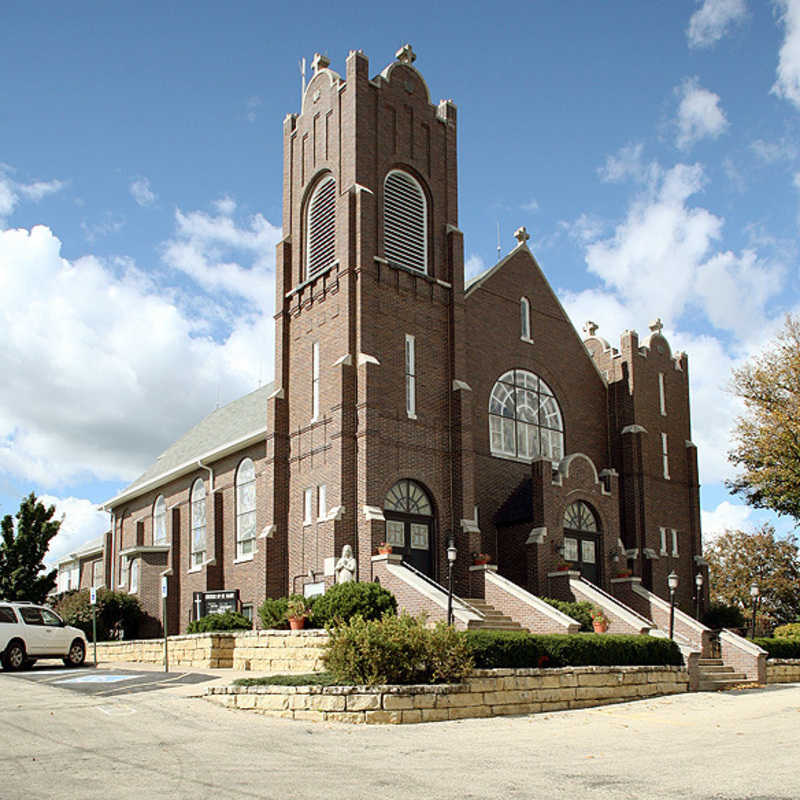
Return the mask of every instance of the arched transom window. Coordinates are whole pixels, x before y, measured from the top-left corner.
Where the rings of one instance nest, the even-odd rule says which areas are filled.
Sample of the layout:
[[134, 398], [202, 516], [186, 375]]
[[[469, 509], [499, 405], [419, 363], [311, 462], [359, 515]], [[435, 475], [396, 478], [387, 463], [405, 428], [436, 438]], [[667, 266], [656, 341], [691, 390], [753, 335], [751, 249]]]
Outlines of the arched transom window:
[[153, 514], [153, 545], [159, 545], [167, 543], [166, 518], [166, 503], [163, 495], [159, 495], [154, 503]]
[[596, 518], [590, 507], [585, 503], [581, 501], [576, 501], [568, 506], [564, 513], [563, 527], [571, 530], [585, 532], [590, 532], [594, 533], [598, 530]]
[[386, 177], [384, 187], [384, 249], [386, 259], [392, 264], [427, 273], [427, 205], [425, 196], [419, 183], [410, 174], [394, 169]]
[[193, 485], [191, 495], [191, 567], [200, 566], [206, 559], [206, 492], [203, 480], [198, 478]]
[[492, 455], [529, 460], [542, 456], [557, 461], [563, 457], [564, 449], [562, 416], [553, 392], [543, 380], [531, 372], [515, 369], [504, 373], [493, 387], [489, 403], [490, 447]]
[[237, 559], [251, 558], [253, 554], [256, 536], [256, 479], [254, 462], [247, 457], [240, 463], [236, 477], [236, 519], [237, 541]]
[[387, 493], [384, 504], [384, 510], [426, 516], [433, 516], [431, 505], [426, 492], [415, 481], [404, 479], [395, 484]]
[[330, 176], [321, 180], [309, 200], [307, 214], [307, 250], [306, 277], [311, 278], [332, 264], [335, 259], [335, 205], [336, 195], [334, 178]]

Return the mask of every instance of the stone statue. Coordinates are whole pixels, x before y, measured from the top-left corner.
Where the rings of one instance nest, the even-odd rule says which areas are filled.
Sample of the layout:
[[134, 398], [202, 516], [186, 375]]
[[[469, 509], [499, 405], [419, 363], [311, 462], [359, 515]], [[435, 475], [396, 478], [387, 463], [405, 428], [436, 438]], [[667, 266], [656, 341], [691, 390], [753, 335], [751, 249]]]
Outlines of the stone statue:
[[356, 563], [351, 546], [347, 544], [343, 546], [342, 553], [335, 566], [335, 579], [337, 584], [355, 581]]

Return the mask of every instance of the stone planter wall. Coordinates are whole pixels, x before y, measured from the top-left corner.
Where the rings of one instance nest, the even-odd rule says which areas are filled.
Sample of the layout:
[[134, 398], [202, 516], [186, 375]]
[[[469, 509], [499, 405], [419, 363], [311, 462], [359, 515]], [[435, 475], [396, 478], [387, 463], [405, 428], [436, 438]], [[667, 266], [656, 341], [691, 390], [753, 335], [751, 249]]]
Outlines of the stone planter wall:
[[475, 670], [463, 684], [430, 686], [328, 687], [301, 686], [209, 687], [205, 699], [223, 706], [292, 719], [374, 724], [385, 723], [401, 724], [533, 713], [589, 707], [688, 691], [688, 675], [683, 667], [585, 667], [550, 669], [519, 669]]
[[768, 659], [766, 665], [766, 683], [789, 683], [800, 682], [800, 659]]
[[283, 631], [271, 631], [245, 632], [235, 634], [235, 647], [233, 653], [233, 669], [238, 670], [251, 670], [255, 672], [301, 674], [323, 670], [322, 657], [328, 638], [328, 633], [319, 630]]
[[[168, 656], [170, 666], [229, 668], [233, 666], [234, 634], [220, 632], [171, 636], [168, 640]], [[148, 663], [153, 664], [163, 664], [164, 649], [162, 639], [150, 639], [146, 640], [127, 640], [97, 643], [97, 656], [99, 661]], [[87, 656], [93, 657], [93, 645], [90, 644]]]

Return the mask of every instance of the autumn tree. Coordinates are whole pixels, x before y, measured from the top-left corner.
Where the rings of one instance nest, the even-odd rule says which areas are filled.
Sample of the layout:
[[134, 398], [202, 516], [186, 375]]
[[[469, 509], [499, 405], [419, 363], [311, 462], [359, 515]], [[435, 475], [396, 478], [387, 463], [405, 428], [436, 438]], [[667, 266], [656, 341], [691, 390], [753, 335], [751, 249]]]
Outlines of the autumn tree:
[[705, 547], [704, 557], [709, 563], [710, 601], [741, 607], [747, 616], [752, 606], [750, 587], [754, 582], [759, 588], [759, 616], [766, 617], [770, 625], [794, 621], [800, 616], [800, 551], [795, 537], [777, 538], [773, 526], [766, 524], [751, 533], [731, 529]]
[[57, 569], [45, 573], [44, 557], [48, 550], [50, 542], [58, 533], [61, 523], [52, 519], [55, 513], [54, 505], [47, 508], [32, 493], [22, 500], [15, 523], [11, 515], [6, 515], [0, 524], [2, 538], [0, 542], [0, 598], [7, 600], [24, 600], [41, 603], [56, 585]]
[[733, 435], [734, 447], [729, 454], [729, 460], [742, 471], [739, 475], [726, 483], [733, 492], [742, 496], [749, 505], [772, 510], [781, 515], [789, 515], [800, 523], [800, 317], [788, 316], [783, 329], [765, 352], [733, 372], [732, 387], [734, 393], [744, 401], [746, 413], [738, 419]]

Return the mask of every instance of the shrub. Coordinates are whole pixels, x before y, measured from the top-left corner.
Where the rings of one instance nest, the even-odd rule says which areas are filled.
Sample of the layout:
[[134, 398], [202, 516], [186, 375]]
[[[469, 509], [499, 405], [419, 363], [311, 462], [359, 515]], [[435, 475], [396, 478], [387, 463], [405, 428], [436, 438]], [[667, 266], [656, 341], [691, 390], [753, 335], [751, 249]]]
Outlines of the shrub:
[[[126, 639], [136, 638], [140, 621], [144, 616], [137, 597], [124, 592], [115, 592], [100, 588], [97, 592], [97, 603], [95, 609], [98, 641], [105, 641], [120, 638], [123, 633]], [[92, 607], [90, 603], [90, 593], [88, 589], [62, 594], [54, 605], [54, 609], [68, 624], [79, 628], [86, 634], [88, 641], [92, 640]]]
[[464, 633], [458, 632], [441, 622], [432, 629], [426, 628], [424, 617], [416, 618], [406, 614], [399, 616], [387, 614], [380, 620], [366, 620], [359, 614], [333, 628], [323, 661], [337, 682], [362, 685], [460, 682], [472, 666]]
[[730, 605], [723, 603], [711, 603], [703, 615], [702, 622], [708, 627], [713, 629], [730, 628], [743, 628], [746, 624], [742, 611], [737, 605]]
[[220, 631], [245, 630], [252, 630], [252, 622], [240, 613], [228, 610], [222, 613], [211, 614], [190, 622], [187, 628], [187, 634]]
[[513, 632], [467, 631], [466, 638], [475, 666], [481, 668], [514, 668], [584, 666], [681, 665], [683, 661], [679, 647], [673, 641], [642, 635], [609, 635], [559, 634], [535, 635]]
[[552, 598], [541, 598], [547, 603], [576, 621], [580, 623], [580, 630], [589, 632], [593, 631], [591, 612], [593, 607], [592, 603], [586, 601], [576, 602], [572, 602], [564, 601]]
[[757, 637], [751, 641], [766, 650], [769, 658], [796, 659], [800, 659], [800, 638], [783, 636], [770, 638], [764, 637]]
[[374, 582], [348, 582], [332, 586], [326, 593], [316, 598], [312, 611], [311, 623], [315, 627], [328, 627], [351, 620], [354, 616], [359, 616], [366, 620], [378, 620], [388, 613], [395, 616], [397, 609], [397, 601], [393, 594]]
[[285, 629], [289, 627], [287, 616], [288, 597], [282, 597], [280, 598], [266, 598], [259, 608], [257, 612], [263, 628], [268, 629]]
[[795, 622], [782, 625], [775, 628], [773, 632], [773, 637], [786, 638], [800, 638], [800, 622]]
[[269, 685], [292, 686], [327, 686], [336, 685], [336, 682], [330, 672], [321, 672], [319, 673], [274, 675], [257, 678], [241, 678], [233, 680], [233, 685], [238, 686], [260, 686]]

